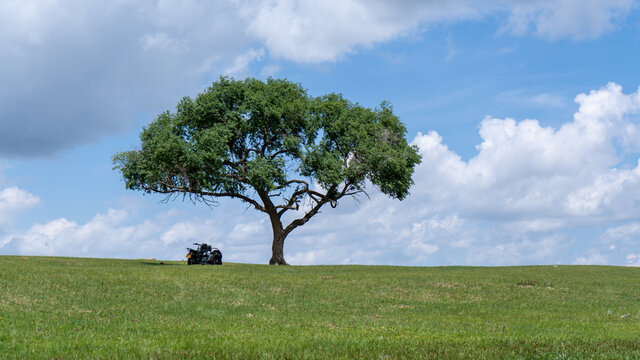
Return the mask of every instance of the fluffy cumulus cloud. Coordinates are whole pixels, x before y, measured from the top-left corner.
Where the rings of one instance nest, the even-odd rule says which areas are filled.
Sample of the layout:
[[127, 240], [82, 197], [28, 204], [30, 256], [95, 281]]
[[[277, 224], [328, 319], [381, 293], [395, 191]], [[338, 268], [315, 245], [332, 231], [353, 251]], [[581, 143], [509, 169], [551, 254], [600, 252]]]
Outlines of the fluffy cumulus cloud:
[[580, 106], [573, 119], [557, 129], [541, 126], [537, 120], [524, 120], [485, 118], [480, 125], [481, 144], [477, 145], [478, 155], [465, 162], [445, 145], [441, 136], [434, 132], [417, 136], [414, 142], [420, 147], [424, 162], [417, 171], [419, 183], [414, 191], [430, 203], [451, 206], [462, 211], [466, 217], [495, 220], [512, 221], [528, 230], [547, 230], [579, 222], [619, 220], [637, 216], [639, 204], [634, 200], [639, 190], [640, 171], [636, 162], [629, 164], [624, 163], [625, 155], [635, 153], [640, 140], [636, 135], [640, 109], [640, 96], [638, 92], [626, 95], [618, 85], [611, 83], [604, 87], [576, 97], [576, 101]]
[[0, 225], [10, 224], [22, 212], [40, 204], [40, 199], [36, 196], [16, 187], [11, 187], [0, 190]]
[[0, 235], [0, 254], [94, 257], [141, 258], [151, 258], [177, 260], [184, 260], [185, 248], [195, 242], [212, 244], [222, 250], [226, 261], [255, 262], [264, 262], [270, 248], [268, 241], [269, 236], [265, 237], [263, 230], [263, 220], [251, 218], [245, 222], [239, 221], [232, 229], [226, 226], [229, 222], [223, 213], [219, 218], [202, 219], [198, 218], [185, 219], [178, 216], [179, 212], [170, 210], [140, 222], [131, 219], [132, 212], [122, 209], [110, 209], [106, 212], [97, 214], [90, 220], [83, 224], [64, 218], [55, 219], [42, 224], [38, 223], [23, 231], [13, 230]]
[[423, 2], [403, 1], [398, 2], [350, 0], [312, 1], [284, 0], [286, 1], [264, 1], [246, 6], [242, 11], [248, 20], [249, 32], [261, 39], [273, 55], [297, 62], [319, 62], [335, 60], [344, 54], [353, 51], [357, 47], [368, 47], [375, 43], [386, 41], [415, 30], [420, 24], [478, 17], [483, 10], [464, 3]]
[[262, 69], [253, 69], [253, 73], [271, 75], [279, 70], [278, 59], [310, 63], [333, 61], [362, 48], [428, 29], [430, 25], [496, 16], [506, 31], [515, 34], [535, 34], [548, 38], [593, 38], [613, 29], [618, 19], [623, 18], [633, 6], [633, 0], [599, 1], [504, 1], [383, 1], [379, 0], [311, 1], [295, 0], [207, 1], [139, 0], [106, 2], [71, 0], [63, 2], [42, 0], [0, 2], [0, 52], [3, 62], [0, 72], [0, 126], [0, 156], [37, 156], [92, 141], [105, 134], [111, 134], [136, 127], [140, 117], [156, 114], [172, 107], [176, 99], [186, 94], [194, 94], [220, 74], [248, 75], [252, 64], [263, 62]]
[[132, 226], [122, 225], [128, 215], [126, 211], [110, 209], [106, 214], [99, 214], [86, 224], [80, 225], [64, 218], [53, 220], [44, 224], [36, 224], [24, 232], [10, 234], [5, 237], [3, 252], [30, 255], [48, 255], [81, 256], [89, 257], [93, 256], [106, 257], [114, 256], [125, 257], [135, 257], [146, 251], [154, 249], [158, 244], [154, 239], [159, 230], [156, 224], [148, 221]]
[[263, 41], [265, 45], [274, 55], [295, 61], [306, 62], [332, 61], [360, 47], [366, 47], [401, 36], [421, 31], [435, 24], [478, 19], [491, 15], [504, 15], [508, 18], [502, 23], [502, 29], [516, 35], [534, 34], [549, 39], [566, 38], [583, 39], [594, 38], [615, 28], [615, 22], [626, 15], [634, 5], [633, 0], [600, 1], [596, 0], [585, 1], [575, 0], [549, 1], [504, 1], [500, 0], [480, 1], [422, 1], [342, 0], [320, 1], [285, 0], [281, 1], [263, 1], [248, 4], [241, 13], [248, 19], [248, 31]]
[[41, 205], [41, 198], [15, 186], [0, 188], [0, 249], [8, 240], [2, 237], [15, 230], [16, 221], [22, 213], [37, 206]]
[[[290, 245], [291, 258], [304, 263], [331, 262], [331, 254], [345, 262], [372, 263], [399, 262], [413, 264], [437, 263], [506, 264], [573, 262], [583, 264], [605, 263], [622, 259], [586, 249], [593, 244], [582, 244], [588, 240], [574, 238], [567, 230], [578, 227], [605, 226], [612, 222], [630, 222], [630, 224], [608, 230], [599, 238], [591, 239], [596, 245], [607, 246], [619, 253], [637, 244], [640, 186], [637, 127], [640, 117], [640, 92], [625, 94], [620, 86], [611, 83], [601, 88], [575, 97], [579, 108], [572, 119], [558, 128], [544, 127], [536, 120], [523, 120], [486, 118], [481, 122], [479, 131], [482, 139], [475, 156], [466, 161], [445, 145], [442, 137], [434, 131], [418, 135], [414, 140], [424, 158], [414, 177], [416, 183], [409, 198], [403, 202], [396, 202], [378, 194], [356, 206], [337, 214], [328, 213], [301, 231], [298, 239], [303, 245]], [[584, 247], [583, 253], [568, 258], [572, 246]]]
[[[624, 93], [620, 85], [609, 83], [601, 88], [576, 96], [578, 111], [559, 128], [544, 127], [536, 120], [501, 119], [488, 117], [481, 121], [479, 128], [481, 139], [476, 155], [466, 161], [445, 145], [445, 140], [434, 131], [418, 135], [412, 142], [419, 147], [423, 158], [416, 170], [411, 196], [401, 203], [374, 191], [360, 202], [343, 202], [338, 209], [327, 211], [291, 235], [285, 253], [291, 262], [300, 264], [341, 263], [435, 265], [458, 264], [492, 265], [574, 263], [579, 264], [636, 264], [637, 240], [640, 233], [640, 175], [637, 126], [640, 122], [640, 92]], [[578, 237], [571, 229], [604, 227], [615, 222], [627, 224], [603, 232], [602, 236]]]

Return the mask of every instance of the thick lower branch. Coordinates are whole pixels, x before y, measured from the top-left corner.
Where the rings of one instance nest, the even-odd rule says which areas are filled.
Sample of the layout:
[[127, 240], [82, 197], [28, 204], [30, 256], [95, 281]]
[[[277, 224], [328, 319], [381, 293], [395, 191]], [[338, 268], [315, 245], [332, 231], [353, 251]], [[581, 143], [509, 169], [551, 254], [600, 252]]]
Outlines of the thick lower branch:
[[190, 189], [186, 187], [182, 187], [164, 183], [152, 185], [161, 185], [169, 189], [166, 190], [158, 189], [152, 186], [142, 186], [145, 191], [155, 192], [165, 194], [173, 194], [177, 193], [192, 194], [203, 198], [206, 196], [215, 198], [222, 197], [226, 197], [237, 198], [250, 204], [254, 206], [258, 211], [266, 212], [265, 207], [263, 206], [253, 199], [249, 197], [242, 194], [225, 192], [223, 193], [217, 193]]
[[[318, 213], [320, 209], [324, 204], [329, 203], [334, 208], [337, 206], [338, 200], [345, 196], [354, 195], [360, 192], [360, 190], [353, 191], [349, 191], [351, 184], [345, 183], [343, 188], [336, 196], [332, 198], [327, 195], [332, 193], [337, 189], [337, 185], [332, 186], [327, 192], [327, 194], [323, 194], [313, 191], [306, 191], [316, 203], [309, 212], [306, 213], [303, 217], [293, 220], [284, 230], [285, 235], [287, 235], [296, 228], [303, 225], [309, 221], [312, 217]], [[312, 196], [322, 197], [318, 199], [316, 199]]]
[[315, 215], [326, 202], [327, 201], [320, 201], [308, 212], [301, 218], [293, 220], [284, 230], [285, 235], [287, 235], [296, 228], [300, 226], [305, 224], [307, 222]]

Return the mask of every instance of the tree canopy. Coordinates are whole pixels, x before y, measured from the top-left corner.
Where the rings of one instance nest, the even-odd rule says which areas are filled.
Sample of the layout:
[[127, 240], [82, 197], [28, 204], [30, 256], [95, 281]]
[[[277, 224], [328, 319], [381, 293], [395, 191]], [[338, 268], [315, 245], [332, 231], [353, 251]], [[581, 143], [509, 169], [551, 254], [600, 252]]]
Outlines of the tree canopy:
[[[385, 101], [376, 109], [363, 107], [335, 93], [313, 98], [299, 85], [283, 79], [269, 79], [265, 82], [250, 78], [242, 81], [222, 77], [194, 99], [185, 96], [179, 103], [175, 112], [164, 112], [141, 131], [141, 149], [119, 153], [114, 156], [114, 165], [121, 173], [128, 189], [171, 195], [181, 195], [210, 204], [222, 197], [238, 199], [269, 215], [273, 231], [273, 243], [270, 264], [286, 264], [283, 254], [284, 240], [291, 231], [307, 222], [326, 204], [336, 208], [340, 199], [363, 193], [370, 184], [389, 196], [401, 200], [409, 194], [414, 167], [421, 161], [417, 149], [405, 140], [406, 129]], [[291, 210], [302, 210], [302, 214], [286, 225], [282, 223], [284, 214]]]

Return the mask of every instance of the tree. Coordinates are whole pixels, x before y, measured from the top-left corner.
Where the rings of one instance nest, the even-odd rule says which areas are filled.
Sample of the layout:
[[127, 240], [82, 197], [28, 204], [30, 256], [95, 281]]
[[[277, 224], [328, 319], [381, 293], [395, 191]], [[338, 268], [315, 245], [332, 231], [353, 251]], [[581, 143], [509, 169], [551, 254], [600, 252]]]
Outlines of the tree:
[[268, 215], [273, 232], [272, 256], [268, 264], [286, 264], [283, 254], [284, 241], [293, 230], [309, 221], [325, 204], [335, 208], [340, 199], [364, 193], [366, 184], [372, 184], [391, 197], [403, 200], [408, 194], [414, 168], [420, 161], [416, 146], [407, 145], [405, 127], [393, 113], [390, 105], [384, 101], [378, 109], [369, 109], [348, 101], [338, 94], [310, 97], [300, 85], [285, 80], [269, 79], [265, 82], [255, 79], [238, 80], [222, 77], [194, 99], [186, 97], [179, 102], [175, 113], [165, 112], [141, 131], [141, 149], [114, 155], [114, 168], [121, 172], [127, 188], [152, 193], [166, 194], [168, 199], [178, 195], [209, 204], [217, 204], [217, 199], [225, 197], [237, 199]]

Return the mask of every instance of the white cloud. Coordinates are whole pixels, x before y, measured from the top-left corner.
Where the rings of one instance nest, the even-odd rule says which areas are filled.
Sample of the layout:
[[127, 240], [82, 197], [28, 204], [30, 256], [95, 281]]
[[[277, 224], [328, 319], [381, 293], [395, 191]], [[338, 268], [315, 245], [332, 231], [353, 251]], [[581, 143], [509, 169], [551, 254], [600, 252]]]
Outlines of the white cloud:
[[444, 145], [442, 137], [435, 132], [418, 135], [414, 141], [423, 155], [423, 161], [416, 173], [416, 186], [413, 192], [429, 203], [458, 210], [465, 216], [496, 220], [527, 221], [516, 225], [543, 230], [561, 227], [574, 220], [594, 217], [599, 220], [612, 219], [623, 219], [638, 213], [637, 204], [630, 195], [640, 191], [640, 169], [619, 169], [620, 155], [615, 144], [627, 137], [625, 129], [633, 125], [640, 109], [640, 97], [638, 92], [625, 95], [617, 84], [609, 84], [599, 90], [577, 96], [576, 101], [580, 107], [573, 120], [556, 129], [541, 126], [537, 120], [524, 120], [520, 122], [510, 119], [485, 118], [480, 125], [481, 144], [477, 146], [478, 154], [466, 162]]
[[627, 253], [625, 260], [627, 260], [620, 265], [640, 266], [640, 255], [636, 253], [640, 244], [640, 222], [635, 221], [607, 229], [600, 237], [599, 245], [608, 248], [613, 253], [619, 256], [623, 256]]
[[428, 231], [432, 231], [436, 229], [442, 229], [448, 231], [452, 231], [458, 228], [463, 225], [464, 221], [459, 218], [457, 214], [452, 214], [454, 215], [449, 215], [443, 218], [437, 215], [430, 219], [426, 219], [419, 223], [413, 223], [412, 231], [415, 236], [422, 236]]
[[212, 243], [215, 238], [219, 236], [221, 231], [218, 228], [211, 220], [207, 221], [202, 221], [198, 222], [192, 221], [185, 221], [174, 224], [172, 227], [164, 232], [161, 238], [163, 245], [184, 244], [190, 244], [193, 242], [197, 242]]
[[531, 220], [511, 221], [506, 224], [505, 227], [507, 229], [514, 232], [524, 233], [537, 232], [545, 232], [553, 230], [560, 229], [565, 226], [564, 221], [557, 219], [552, 219], [538, 218]]
[[40, 198], [23, 190], [16, 187], [11, 187], [0, 190], [0, 226], [10, 226], [20, 213], [39, 205], [41, 202]]
[[298, 252], [292, 255], [286, 257], [288, 262], [292, 264], [301, 265], [308, 265], [323, 264], [330, 263], [333, 256], [330, 250], [322, 249], [318, 250], [314, 250], [308, 251]]
[[160, 50], [171, 49], [174, 51], [179, 50], [176, 40], [166, 33], [161, 32], [154, 34], [144, 34], [141, 39], [142, 46], [144, 50], [151, 50], [155, 49]]
[[636, 5], [634, 0], [615, 0], [611, 1], [591, 0], [557, 0], [555, 1], [522, 1], [515, 3], [511, 11], [507, 27], [514, 34], [523, 35], [533, 31], [536, 35], [553, 40], [560, 38], [568, 37], [579, 40], [597, 37], [615, 28], [615, 21], [625, 16]]
[[605, 255], [597, 253], [592, 253], [586, 257], [582, 256], [575, 259], [572, 263], [574, 265], [605, 265], [609, 263], [609, 257]]
[[250, 49], [247, 51], [237, 56], [234, 60], [231, 66], [224, 70], [224, 74], [232, 76], [241, 77], [246, 77], [249, 64], [255, 61], [263, 58], [264, 54], [264, 49]]
[[[334, 0], [328, 1], [304, 1], [286, 0], [284, 1], [261, 1], [256, 4], [246, 5], [243, 12], [248, 21], [248, 31], [262, 41], [274, 56], [298, 62], [314, 63], [335, 60], [359, 47], [368, 47], [376, 43], [390, 40], [415, 29], [423, 19], [435, 17], [442, 21], [467, 16], [469, 12], [476, 13], [467, 6], [449, 6], [440, 4], [435, 6], [428, 2], [423, 6], [412, 3], [392, 3], [381, 1]], [[434, 10], [438, 11], [438, 16], [430, 14]]]
[[271, 236], [264, 236], [261, 226], [263, 219], [255, 220], [249, 215], [247, 223], [238, 223], [232, 230], [224, 225], [230, 223], [223, 213], [220, 218], [182, 220], [163, 212], [154, 219], [149, 219], [136, 223], [131, 221], [131, 213], [125, 210], [110, 209], [105, 213], [96, 214], [94, 218], [83, 224], [63, 218], [55, 219], [43, 224], [35, 224], [25, 231], [12, 231], [4, 235], [0, 234], [0, 252], [7, 254], [94, 257], [137, 258], [151, 258], [175, 260], [184, 260], [185, 248], [196, 242], [200, 243], [204, 242], [220, 248], [226, 261], [234, 261], [264, 263], [268, 260]]
[[559, 258], [559, 253], [566, 245], [567, 241], [563, 235], [551, 235], [530, 239], [527, 237], [522, 238], [514, 237], [510, 238], [498, 232], [497, 238], [469, 249], [466, 259], [468, 264], [503, 265], [522, 265], [545, 264], [555, 263]]
[[576, 215], [593, 215], [616, 219], [637, 218], [638, 204], [636, 200], [640, 194], [640, 166], [630, 170], [626, 170], [612, 169], [608, 172], [598, 176], [594, 179], [592, 183], [581, 187], [569, 194], [566, 200], [566, 207], [569, 212]]
[[6, 187], [2, 188], [4, 180], [3, 170], [9, 167], [9, 163], [0, 159], [0, 249], [8, 242], [5, 236], [15, 230], [17, 220], [21, 214], [28, 210], [41, 205], [42, 203], [41, 199], [37, 196], [15, 186]]
[[446, 39], [446, 44], [447, 54], [445, 58], [445, 62], [450, 62], [458, 53], [458, 49], [456, 48], [455, 41], [454, 41], [452, 36], [448, 35]]
[[38, 156], [92, 141], [105, 134], [114, 134], [134, 128], [141, 113], [156, 114], [173, 107], [179, 97], [196, 93], [235, 62], [253, 41], [244, 31], [245, 25], [238, 17], [236, 4], [223, 1], [152, 1], [144, 0], [99, 2], [78, 0], [50, 1], [0, 1], [0, 52], [4, 61], [0, 71], [0, 105], [3, 130], [0, 134], [0, 154], [14, 156]]
[[608, 229], [602, 234], [600, 238], [606, 243], [620, 242], [627, 243], [637, 243], [640, 238], [640, 222], [633, 222]]
[[83, 226], [64, 218], [53, 220], [44, 224], [36, 224], [23, 233], [15, 233], [9, 236], [9, 247], [16, 250], [21, 254], [34, 255], [92, 256], [105, 257], [115, 256], [124, 257], [152, 257], [144, 255], [148, 252], [153, 253], [158, 251], [157, 246], [162, 243], [157, 240], [158, 226], [147, 220], [140, 224], [129, 226], [123, 224], [129, 215], [126, 211], [110, 209], [106, 214], [98, 214]]
[[633, 254], [633, 253], [626, 256], [627, 264], [627, 266], [640, 267], [640, 254]]
[[[569, 38], [580, 39], [595, 38], [615, 28], [615, 22], [628, 14], [634, 5], [634, 0], [601, 1], [597, 0], [584, 1], [576, 0], [548, 1], [508, 1], [504, 0], [482, 1], [399, 1], [391, 2], [375, 0], [350, 0], [312, 1], [298, 0], [268, 1], [246, 4], [242, 12], [248, 23], [248, 31], [261, 40], [273, 55], [297, 62], [315, 63], [335, 60], [360, 48], [364, 48], [399, 37], [422, 31], [429, 26], [437, 24], [478, 19], [491, 15], [504, 15], [508, 17], [503, 26], [505, 30], [517, 35], [535, 34], [548, 39]], [[455, 54], [449, 43], [449, 59]]]
[[[139, 126], [135, 123], [141, 113], [156, 114], [174, 106], [176, 99], [197, 92], [220, 74], [247, 75], [252, 64], [264, 60], [316, 63], [336, 61], [353, 52], [405, 36], [418, 35], [433, 25], [493, 17], [500, 21], [510, 15], [506, 28], [517, 34], [533, 33], [551, 39], [566, 37], [593, 38], [613, 29], [617, 20], [625, 17], [635, 3], [631, 0], [593, 1], [522, 1], [490, 0], [428, 1], [336, 0], [324, 1], [292, 0], [210, 1], [140, 0], [103, 2], [36, 0], [0, 1], [0, 51], [3, 55], [3, 65], [0, 69], [0, 105], [3, 130], [0, 134], [0, 154], [14, 156], [39, 156], [90, 142], [105, 134], [114, 134]], [[551, 95], [542, 94], [531, 101], [554, 104], [559, 101]], [[264, 75], [275, 74], [279, 65], [272, 63], [261, 68]], [[450, 43], [450, 58], [456, 52]]]

